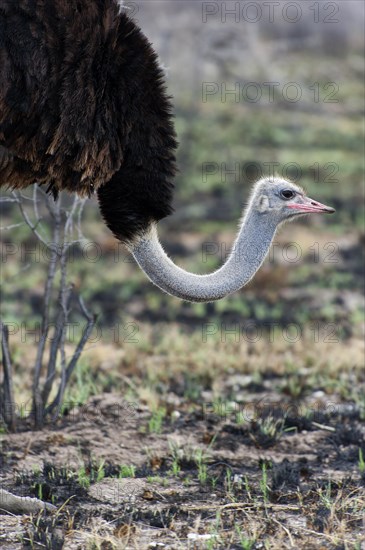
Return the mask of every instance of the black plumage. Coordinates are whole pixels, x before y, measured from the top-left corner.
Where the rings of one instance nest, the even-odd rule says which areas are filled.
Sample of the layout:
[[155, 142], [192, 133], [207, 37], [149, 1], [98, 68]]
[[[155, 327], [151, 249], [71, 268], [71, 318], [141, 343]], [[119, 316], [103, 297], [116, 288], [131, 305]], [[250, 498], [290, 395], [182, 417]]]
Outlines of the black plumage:
[[97, 191], [102, 214], [108, 226], [120, 240], [126, 241], [147, 227], [150, 222], [160, 220], [171, 212], [176, 142], [169, 99], [166, 94], [163, 75], [154, 50], [144, 35], [115, 0], [0, 0], [0, 186], [23, 188], [35, 182], [46, 184], [55, 195], [62, 189], [85, 196]]

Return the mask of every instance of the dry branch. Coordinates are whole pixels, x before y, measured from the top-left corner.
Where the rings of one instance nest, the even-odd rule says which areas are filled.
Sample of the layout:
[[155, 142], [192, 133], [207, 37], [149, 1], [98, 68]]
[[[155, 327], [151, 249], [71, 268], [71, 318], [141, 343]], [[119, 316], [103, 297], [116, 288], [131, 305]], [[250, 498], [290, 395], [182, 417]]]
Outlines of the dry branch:
[[44, 502], [40, 499], [28, 497], [22, 497], [11, 493], [5, 490], [0, 488], [0, 509], [13, 514], [35, 514], [42, 510], [53, 512], [57, 510], [56, 506], [49, 503]]
[[[67, 362], [66, 349], [67, 328], [71, 313], [72, 299], [75, 294], [68, 280], [68, 252], [71, 246], [83, 240], [81, 229], [81, 216], [85, 201], [76, 196], [69, 208], [62, 206], [60, 197], [55, 201], [41, 189], [35, 186], [31, 200], [32, 214], [28, 213], [29, 208], [24, 202], [30, 198], [19, 192], [14, 192], [10, 201], [17, 204], [25, 224], [30, 228], [39, 243], [45, 246], [48, 252], [48, 264], [42, 306], [40, 336], [34, 368], [32, 387], [32, 416], [36, 428], [41, 428], [49, 415], [54, 421], [60, 412], [66, 388], [96, 321], [96, 317], [87, 310], [81, 298], [77, 297], [81, 313], [86, 320], [86, 326], [69, 362]], [[11, 430], [15, 430], [15, 411], [12, 386], [11, 362], [8, 344], [8, 331], [4, 324], [1, 329], [2, 337], [2, 351], [4, 359], [4, 380], [0, 391], [0, 395], [6, 406], [0, 406], [0, 412], [7, 427]], [[42, 373], [45, 366], [46, 347], [51, 325], [55, 327], [47, 362], [45, 381], [41, 388]], [[38, 207], [42, 201], [49, 215], [51, 234], [51, 241], [47, 243], [45, 219]], [[59, 386], [56, 390], [56, 396], [50, 404], [49, 400], [55, 383], [58, 363], [61, 367]], [[75, 231], [77, 232], [77, 239], [72, 238]], [[56, 283], [57, 272], [60, 276]]]
[[3, 387], [3, 403], [1, 409], [1, 413], [5, 423], [13, 432], [16, 428], [15, 405], [13, 392], [12, 373], [12, 367], [9, 348], [9, 331], [7, 326], [0, 322], [1, 338], [1, 342], [4, 374]]

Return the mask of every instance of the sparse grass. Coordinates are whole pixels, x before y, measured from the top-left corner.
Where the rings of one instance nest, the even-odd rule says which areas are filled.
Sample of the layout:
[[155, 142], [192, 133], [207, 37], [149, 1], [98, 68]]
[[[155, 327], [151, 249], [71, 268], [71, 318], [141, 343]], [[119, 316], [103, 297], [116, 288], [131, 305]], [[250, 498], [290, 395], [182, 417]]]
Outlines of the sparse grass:
[[199, 482], [203, 485], [207, 483], [208, 477], [207, 461], [207, 457], [205, 453], [202, 449], [196, 449], [194, 456], [195, 461], [198, 471], [198, 478]]
[[233, 486], [232, 471], [228, 468], [227, 468], [225, 476], [225, 487], [227, 495], [228, 498], [233, 502], [235, 501], [235, 497], [234, 494], [235, 494]]
[[260, 480], [260, 488], [262, 493], [262, 497], [265, 504], [269, 502], [269, 493], [270, 489], [268, 483], [268, 478], [267, 469], [268, 467], [266, 462], [263, 462], [261, 467], [262, 475], [261, 479]]
[[50, 517], [41, 511], [40, 513], [30, 518], [26, 531], [26, 534], [21, 536], [22, 542], [26, 547], [31, 549], [46, 548], [47, 550], [60, 549], [62, 548], [62, 539], [58, 530], [57, 529], [57, 516]]
[[158, 434], [161, 433], [162, 429], [163, 422], [166, 416], [166, 409], [163, 407], [158, 407], [157, 409], [152, 412], [152, 415], [148, 423], [148, 427], [149, 433], [154, 433]]
[[81, 487], [85, 488], [89, 488], [90, 484], [90, 477], [87, 472], [85, 465], [84, 465], [82, 466], [81, 466], [78, 472], [78, 481]]
[[177, 477], [181, 471], [181, 468], [179, 463], [184, 454], [182, 450], [175, 444], [171, 441], [169, 441], [169, 445], [171, 457], [171, 466], [170, 471], [171, 475]]
[[105, 476], [105, 469], [104, 471], [105, 460], [102, 459], [98, 462], [94, 463], [92, 462], [88, 464], [82, 464], [78, 471], [78, 481], [81, 487], [87, 489], [90, 487], [91, 483], [95, 483], [101, 481]]
[[71, 409], [75, 406], [83, 405], [92, 395], [96, 395], [99, 391], [98, 386], [101, 387], [102, 385], [99, 381], [95, 380], [95, 376], [93, 376], [90, 366], [85, 360], [81, 359], [75, 369], [75, 377], [76, 379], [72, 387], [66, 388], [65, 397], [62, 407], [62, 414], [67, 409]]
[[243, 530], [239, 525], [236, 525], [236, 531], [238, 536], [240, 547], [244, 550], [252, 550], [253, 547], [256, 541], [254, 538], [250, 538]]
[[318, 493], [320, 502], [330, 511], [333, 505], [333, 500], [331, 494], [331, 480], [329, 479], [325, 488], [321, 489], [323, 488], [318, 489]]
[[134, 478], [136, 469], [134, 465], [121, 465], [120, 468], [119, 474], [119, 478]]

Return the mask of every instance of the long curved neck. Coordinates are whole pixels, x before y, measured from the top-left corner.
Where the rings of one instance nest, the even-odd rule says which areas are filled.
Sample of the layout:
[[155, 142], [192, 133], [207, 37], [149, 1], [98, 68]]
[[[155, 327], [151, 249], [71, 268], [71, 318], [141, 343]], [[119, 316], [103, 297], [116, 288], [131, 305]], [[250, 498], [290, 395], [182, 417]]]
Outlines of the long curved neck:
[[153, 283], [167, 293], [185, 300], [195, 302], [208, 302], [217, 300], [239, 289], [249, 281], [260, 267], [268, 252], [271, 243], [274, 237], [277, 225], [270, 217], [257, 211], [248, 209], [244, 216], [236, 239], [229, 257], [222, 267], [213, 273], [205, 275], [192, 274], [175, 265], [165, 252], [158, 238], [156, 224], [151, 224], [148, 230], [133, 243], [129, 243], [128, 247], [141, 268]]

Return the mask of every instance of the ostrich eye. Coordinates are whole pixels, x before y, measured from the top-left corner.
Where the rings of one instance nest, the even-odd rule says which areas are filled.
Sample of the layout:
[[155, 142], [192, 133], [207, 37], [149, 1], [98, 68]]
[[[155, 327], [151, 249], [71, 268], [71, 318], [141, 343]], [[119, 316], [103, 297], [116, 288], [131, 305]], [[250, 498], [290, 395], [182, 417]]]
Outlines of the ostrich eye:
[[295, 196], [295, 192], [289, 189], [285, 190], [282, 190], [280, 193], [281, 198], [285, 199], [283, 200], [288, 200], [293, 198]]

